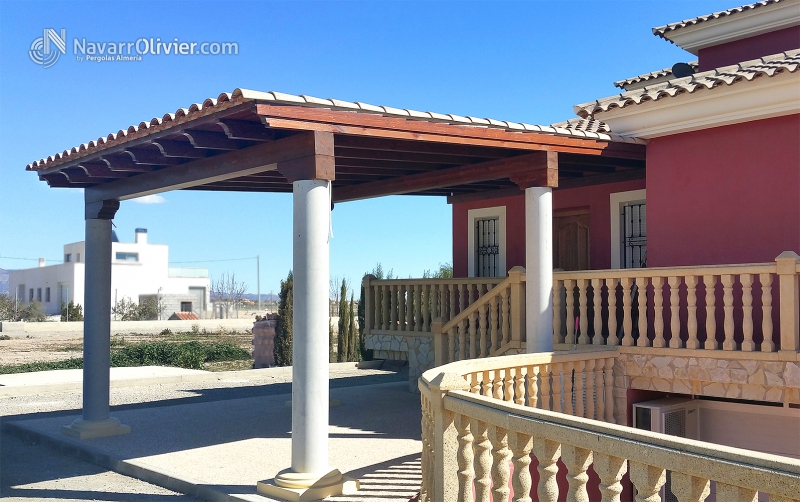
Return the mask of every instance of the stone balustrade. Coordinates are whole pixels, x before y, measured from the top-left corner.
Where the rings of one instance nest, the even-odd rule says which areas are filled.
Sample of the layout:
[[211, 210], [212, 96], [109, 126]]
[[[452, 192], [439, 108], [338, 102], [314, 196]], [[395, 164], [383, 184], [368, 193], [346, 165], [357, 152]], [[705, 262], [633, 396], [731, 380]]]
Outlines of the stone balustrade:
[[[557, 349], [569, 349], [577, 346], [594, 345], [652, 347], [754, 352], [798, 351], [800, 347], [798, 276], [800, 269], [800, 257], [793, 252], [784, 252], [774, 262], [757, 264], [555, 272], [553, 289], [554, 321], [553, 345]], [[780, 331], [775, 330], [776, 320]]]
[[[563, 487], [558, 484], [559, 459], [567, 469], [567, 501], [589, 502], [589, 491], [598, 492], [603, 502], [619, 502], [625, 473], [636, 491], [636, 501], [660, 502], [665, 484], [678, 502], [703, 502], [713, 490], [717, 501], [752, 502], [761, 494], [768, 494], [770, 502], [796, 501], [800, 495], [800, 460], [643, 431], [615, 424], [625, 415], [614, 408], [612, 396], [615, 390], [614, 365], [615, 350], [581, 352], [530, 354], [460, 361], [426, 371], [419, 382], [422, 404], [422, 501], [529, 502], [534, 493], [540, 502], [556, 502]], [[590, 486], [590, 472], [600, 479]], [[529, 468], [535, 459], [536, 469]]]

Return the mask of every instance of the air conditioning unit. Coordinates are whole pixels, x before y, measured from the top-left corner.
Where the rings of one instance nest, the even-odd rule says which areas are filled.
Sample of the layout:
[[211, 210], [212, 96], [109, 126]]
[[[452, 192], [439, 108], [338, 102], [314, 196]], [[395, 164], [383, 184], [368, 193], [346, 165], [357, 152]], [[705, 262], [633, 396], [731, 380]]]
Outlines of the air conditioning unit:
[[[633, 424], [635, 428], [690, 439], [698, 439], [699, 427], [699, 401], [690, 399], [671, 397], [633, 404]], [[668, 470], [665, 484], [661, 491], [661, 499], [665, 502], [679, 502], [671, 490], [671, 476]]]

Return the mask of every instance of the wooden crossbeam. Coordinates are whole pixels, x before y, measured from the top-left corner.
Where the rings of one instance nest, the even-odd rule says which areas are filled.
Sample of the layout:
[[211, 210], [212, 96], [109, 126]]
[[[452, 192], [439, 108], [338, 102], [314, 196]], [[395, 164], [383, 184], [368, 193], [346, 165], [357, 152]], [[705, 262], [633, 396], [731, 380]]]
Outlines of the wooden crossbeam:
[[404, 194], [472, 183], [482, 182], [505, 178], [515, 175], [527, 175], [533, 183], [534, 179], [546, 183], [540, 186], [552, 186], [554, 176], [551, 159], [556, 153], [540, 151], [514, 157], [499, 159], [457, 167], [364, 183], [334, 189], [333, 196], [334, 201], [341, 202], [388, 195]]

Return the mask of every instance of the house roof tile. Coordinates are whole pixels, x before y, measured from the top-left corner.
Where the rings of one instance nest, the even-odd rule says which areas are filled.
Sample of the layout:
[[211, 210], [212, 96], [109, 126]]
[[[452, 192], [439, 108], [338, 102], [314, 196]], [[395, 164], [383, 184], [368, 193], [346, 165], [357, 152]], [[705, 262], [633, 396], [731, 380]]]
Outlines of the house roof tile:
[[662, 38], [667, 39], [667, 33], [683, 28], [718, 19], [734, 15], [754, 9], [778, 3], [785, 0], [763, 0], [757, 2], [721, 11], [716, 12], [677, 22], [672, 23], [658, 27], [652, 28], [653, 34]]
[[[671, 67], [625, 79], [614, 82], [614, 85], [619, 88], [627, 89], [628, 86], [635, 85], [658, 79], [660, 80], [671, 79], [673, 76]], [[696, 71], [698, 67], [698, 61], [694, 61], [687, 63], [690, 66]]]
[[800, 68], [800, 49], [794, 50], [703, 72], [687, 77], [673, 79], [625, 92], [618, 95], [583, 104], [576, 105], [574, 109], [577, 115], [584, 118], [593, 118], [596, 114], [616, 108], [622, 108], [671, 97], [686, 93], [693, 93], [699, 90], [711, 90], [726, 85], [730, 86], [745, 81], [750, 81], [765, 76], [769, 78], [785, 72], [794, 73]]

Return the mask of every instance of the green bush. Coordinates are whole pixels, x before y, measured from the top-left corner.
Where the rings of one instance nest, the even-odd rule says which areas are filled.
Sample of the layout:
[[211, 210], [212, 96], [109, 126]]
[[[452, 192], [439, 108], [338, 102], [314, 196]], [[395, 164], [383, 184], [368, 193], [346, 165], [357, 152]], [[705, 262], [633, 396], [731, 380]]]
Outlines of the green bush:
[[290, 271], [285, 281], [281, 281], [280, 285], [278, 314], [279, 318], [276, 328], [276, 335], [274, 343], [274, 359], [276, 366], [292, 366], [293, 350], [293, 273]]
[[61, 322], [71, 321], [83, 321], [84, 317], [82, 311], [82, 307], [80, 304], [76, 304], [72, 301], [65, 305], [64, 301], [61, 304]]

